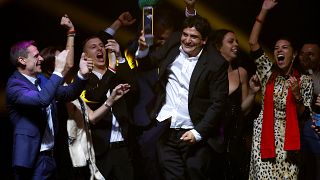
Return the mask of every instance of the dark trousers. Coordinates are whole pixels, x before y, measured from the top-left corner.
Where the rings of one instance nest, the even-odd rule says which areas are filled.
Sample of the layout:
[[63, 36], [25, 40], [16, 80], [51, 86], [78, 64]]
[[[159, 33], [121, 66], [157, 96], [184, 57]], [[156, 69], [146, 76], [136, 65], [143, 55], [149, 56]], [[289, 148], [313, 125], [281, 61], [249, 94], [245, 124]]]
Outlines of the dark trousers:
[[99, 170], [105, 178], [105, 179], [120, 180], [133, 180], [133, 169], [131, 157], [130, 158], [127, 146], [123, 146], [116, 145], [114, 146], [110, 146], [109, 150], [105, 153], [99, 156], [96, 156], [96, 163]]
[[51, 152], [47, 152], [43, 153], [41, 152], [38, 157], [37, 160], [35, 167], [31, 169], [31, 168], [20, 167], [18, 166], [14, 167], [14, 171], [15, 179], [18, 180], [51, 180], [56, 178], [56, 165], [55, 161]]
[[[201, 141], [193, 145], [190, 145], [180, 140], [180, 136], [188, 130], [178, 129], [180, 130], [170, 129], [160, 138], [158, 145], [158, 154], [160, 163], [162, 170], [163, 175], [166, 180], [181, 180], [188, 179], [193, 180], [202, 179], [200, 180], [208, 179], [212, 179], [209, 177], [213, 177], [216, 179], [220, 179], [218, 176], [214, 177], [213, 172], [219, 172], [219, 169], [213, 169], [221, 166], [219, 158], [221, 157], [205, 142]], [[212, 165], [216, 162], [216, 167]]]
[[319, 180], [320, 178], [320, 153], [317, 154], [309, 152], [303, 152], [302, 155], [302, 166], [300, 167], [299, 178], [299, 179], [304, 180]]
[[304, 179], [309, 180], [320, 180], [320, 137], [310, 126], [314, 124], [311, 120], [307, 120], [303, 128], [301, 142], [301, 166], [299, 169], [299, 179], [304, 180]]
[[89, 166], [87, 165], [88, 166], [80, 167], [73, 167], [74, 179], [77, 180], [90, 180], [91, 173], [90, 172]]

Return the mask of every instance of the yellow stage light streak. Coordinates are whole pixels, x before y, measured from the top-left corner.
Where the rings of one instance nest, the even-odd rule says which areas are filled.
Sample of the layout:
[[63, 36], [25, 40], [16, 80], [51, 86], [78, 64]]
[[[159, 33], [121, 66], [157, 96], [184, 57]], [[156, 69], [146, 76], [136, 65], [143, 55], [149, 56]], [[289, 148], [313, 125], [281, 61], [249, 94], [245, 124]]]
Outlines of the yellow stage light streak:
[[[68, 14], [72, 21], [75, 27], [80, 27], [95, 33], [99, 31], [103, 30], [114, 22], [107, 21], [108, 17], [101, 17], [97, 15], [89, 9], [85, 9], [78, 6], [74, 3], [70, 3], [66, 1], [54, 0], [29, 0], [27, 1], [21, 1], [28, 6], [32, 6], [38, 10], [44, 13], [50, 14], [59, 18], [64, 14]], [[127, 42], [135, 37], [135, 34], [126, 30], [126, 28], [120, 28], [116, 35], [115, 39], [121, 44], [126, 44]], [[53, 23], [51, 22], [45, 22], [48, 23]]]

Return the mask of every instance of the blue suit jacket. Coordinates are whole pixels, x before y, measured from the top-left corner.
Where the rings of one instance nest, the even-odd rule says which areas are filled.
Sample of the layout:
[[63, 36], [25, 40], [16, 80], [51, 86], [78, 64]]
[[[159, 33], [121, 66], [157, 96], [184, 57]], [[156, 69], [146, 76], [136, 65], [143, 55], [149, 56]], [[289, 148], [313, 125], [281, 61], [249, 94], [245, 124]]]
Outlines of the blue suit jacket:
[[29, 168], [33, 167], [38, 153], [39, 155], [42, 138], [47, 122], [46, 111], [46, 107], [51, 104], [51, 111], [55, 134], [57, 133], [56, 105], [56, 100], [62, 100], [69, 101], [74, 99], [79, 96], [84, 85], [84, 81], [76, 78], [74, 83], [68, 86], [62, 86], [63, 78], [60, 77], [54, 74], [47, 80], [42, 74], [37, 77], [41, 79], [40, 87], [42, 91], [38, 91], [37, 87], [33, 84], [19, 72], [15, 71], [13, 75], [8, 80], [6, 90], [6, 102], [10, 120], [13, 125], [13, 141], [12, 166], [20, 166]]

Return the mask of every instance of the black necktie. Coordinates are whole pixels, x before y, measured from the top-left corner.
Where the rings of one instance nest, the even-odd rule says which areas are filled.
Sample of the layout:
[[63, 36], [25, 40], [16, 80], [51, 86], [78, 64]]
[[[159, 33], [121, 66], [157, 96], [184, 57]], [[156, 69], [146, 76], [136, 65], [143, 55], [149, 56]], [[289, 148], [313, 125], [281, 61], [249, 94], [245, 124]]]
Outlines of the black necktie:
[[34, 83], [34, 84], [38, 90], [39, 91], [41, 91], [40, 82], [40, 78], [37, 78]]
[[40, 78], [37, 78], [34, 83], [36, 87], [40, 86], [40, 80], [41, 82]]
[[34, 85], [38, 87], [40, 83], [39, 80], [40, 79], [36, 79], [34, 82]]

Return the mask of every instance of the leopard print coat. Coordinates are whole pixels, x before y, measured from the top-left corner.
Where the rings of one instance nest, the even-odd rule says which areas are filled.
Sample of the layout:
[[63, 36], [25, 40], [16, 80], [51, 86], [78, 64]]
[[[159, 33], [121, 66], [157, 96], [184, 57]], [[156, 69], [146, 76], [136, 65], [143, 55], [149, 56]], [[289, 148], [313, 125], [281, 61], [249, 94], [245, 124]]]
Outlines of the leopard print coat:
[[[262, 104], [262, 109], [257, 119], [254, 120], [253, 131], [253, 137], [251, 154], [250, 169], [249, 179], [256, 180], [280, 180], [297, 179], [299, 171], [297, 162], [292, 160], [298, 157], [292, 156], [288, 152], [284, 150], [284, 141], [286, 121], [286, 99], [288, 92], [288, 84], [283, 76], [279, 76], [275, 80], [273, 100], [274, 98], [274, 128], [276, 152], [276, 158], [269, 160], [262, 160], [260, 155], [260, 145], [262, 125], [263, 113], [263, 101]], [[261, 84], [261, 88], [263, 96], [265, 91], [267, 82], [272, 73], [271, 68], [273, 63], [264, 52], [259, 58], [255, 60], [257, 67], [257, 73], [259, 77]], [[303, 102], [306, 107], [310, 108], [312, 97], [312, 80], [309, 76], [303, 75], [300, 78], [300, 92], [303, 97]]]

